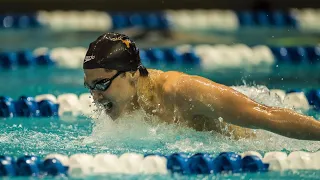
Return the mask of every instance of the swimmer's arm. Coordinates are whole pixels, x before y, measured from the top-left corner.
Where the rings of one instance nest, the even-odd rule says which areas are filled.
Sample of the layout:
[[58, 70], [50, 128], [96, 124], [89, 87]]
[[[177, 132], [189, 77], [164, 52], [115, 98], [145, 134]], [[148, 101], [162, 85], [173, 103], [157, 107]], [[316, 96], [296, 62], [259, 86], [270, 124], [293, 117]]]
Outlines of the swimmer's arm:
[[287, 137], [308, 140], [320, 140], [320, 122], [311, 117], [305, 116], [288, 109], [264, 106], [253, 101], [241, 93], [236, 91], [231, 88], [197, 76], [187, 77], [187, 76], [180, 79], [176, 87], [176, 101], [179, 107], [185, 109], [185, 114], [190, 117], [193, 117], [197, 115], [203, 115], [217, 119], [221, 116], [225, 122], [248, 128], [261, 129], [267, 130]]

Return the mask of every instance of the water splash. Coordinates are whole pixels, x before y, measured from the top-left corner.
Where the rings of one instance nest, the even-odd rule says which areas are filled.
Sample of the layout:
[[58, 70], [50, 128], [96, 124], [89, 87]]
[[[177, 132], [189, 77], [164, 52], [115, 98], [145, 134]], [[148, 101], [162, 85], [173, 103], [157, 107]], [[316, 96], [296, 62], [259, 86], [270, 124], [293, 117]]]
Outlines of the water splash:
[[[51, 153], [60, 153], [70, 155], [76, 153], [86, 153], [93, 154], [105, 152], [120, 154], [127, 152], [148, 153], [152, 153], [157, 152], [166, 154], [183, 151], [192, 153], [201, 152], [209, 152], [215, 154], [224, 151], [230, 151], [241, 152], [251, 150], [258, 151], [262, 153], [269, 151], [285, 151], [289, 152], [298, 150], [315, 151], [320, 150], [320, 142], [299, 140], [292, 139], [261, 130], [257, 130], [257, 139], [233, 140], [228, 138], [214, 132], [198, 132], [193, 129], [173, 124], [165, 124], [155, 117], [146, 115], [144, 111], [136, 111], [135, 113], [121, 117], [119, 121], [113, 121], [106, 115], [103, 112], [95, 113], [95, 118], [89, 119], [91, 121], [83, 124], [79, 123], [79, 119], [74, 123], [63, 123], [59, 121], [42, 118], [28, 119], [12, 119], [1, 124], [0, 129], [0, 146], [2, 153], [17, 156], [26, 153], [45, 155]], [[252, 87], [240, 86], [234, 88], [239, 90], [253, 99], [264, 104], [282, 107], [287, 107], [279, 99], [269, 94], [267, 87]], [[320, 117], [319, 113], [315, 115]]]
[[292, 106], [288, 104], [284, 104], [284, 103], [279, 96], [275, 94], [271, 94], [269, 89], [265, 86], [258, 85], [256, 86], [250, 86], [244, 85], [242, 86], [232, 86], [230, 87], [237, 91], [238, 91], [247, 96], [251, 99], [261, 104], [267, 105], [268, 106], [279, 107], [288, 108], [292, 109]]
[[[218, 153], [224, 151], [233, 151], [240, 152], [252, 150], [261, 152], [274, 151], [293, 151], [297, 150], [316, 151], [320, 149], [320, 142], [291, 139], [269, 132], [261, 130], [256, 130], [258, 138], [254, 139], [233, 140], [214, 132], [199, 132], [189, 128], [173, 124], [165, 124], [155, 117], [148, 116], [142, 111], [137, 111], [134, 113], [123, 117], [116, 123], [106, 116], [102, 116], [96, 120], [92, 135], [87, 138], [83, 143], [91, 143], [106, 146], [110, 149], [122, 147], [128, 150], [139, 152], [139, 149], [145, 152], [156, 152], [167, 153], [180, 151], [189, 152], [205, 152]], [[246, 95], [252, 99], [262, 104], [279, 107], [292, 108], [289, 104], [284, 104], [278, 96], [269, 93], [269, 89], [264, 86], [233, 86], [234, 89]]]

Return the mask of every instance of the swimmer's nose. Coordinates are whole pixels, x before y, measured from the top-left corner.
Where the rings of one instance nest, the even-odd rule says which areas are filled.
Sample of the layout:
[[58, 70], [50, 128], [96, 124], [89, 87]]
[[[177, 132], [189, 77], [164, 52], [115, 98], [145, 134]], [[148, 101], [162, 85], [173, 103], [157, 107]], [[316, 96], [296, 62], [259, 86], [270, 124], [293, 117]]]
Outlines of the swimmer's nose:
[[99, 101], [103, 99], [103, 95], [97, 91], [91, 91], [91, 93], [93, 97], [94, 101]]

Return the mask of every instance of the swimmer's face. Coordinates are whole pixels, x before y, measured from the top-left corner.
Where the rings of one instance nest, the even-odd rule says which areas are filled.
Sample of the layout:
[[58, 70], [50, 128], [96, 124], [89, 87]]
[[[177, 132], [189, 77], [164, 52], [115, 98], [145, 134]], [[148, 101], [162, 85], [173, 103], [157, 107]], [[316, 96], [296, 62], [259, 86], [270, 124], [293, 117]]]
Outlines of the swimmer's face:
[[[104, 107], [106, 112], [112, 119], [116, 119], [122, 114], [126, 112], [131, 109], [132, 109], [133, 99], [135, 97], [136, 91], [134, 86], [130, 78], [132, 78], [125, 73], [122, 73], [117, 75], [118, 71], [114, 70], [110, 71], [106, 71], [106, 70], [102, 68], [96, 69], [84, 69], [84, 80], [85, 86], [89, 88], [94, 100], [99, 105]], [[109, 86], [105, 91], [102, 87], [106, 87], [105, 84], [109, 84]], [[112, 79], [111, 83], [108, 81]], [[90, 89], [91, 88], [97, 87], [94, 89]]]

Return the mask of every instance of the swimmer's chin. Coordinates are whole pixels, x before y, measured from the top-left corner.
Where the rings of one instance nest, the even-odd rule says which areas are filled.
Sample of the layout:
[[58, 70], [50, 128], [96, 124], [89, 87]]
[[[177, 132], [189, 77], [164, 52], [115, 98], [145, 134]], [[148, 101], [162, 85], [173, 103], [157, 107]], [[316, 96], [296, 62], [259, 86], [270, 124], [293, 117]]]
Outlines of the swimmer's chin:
[[115, 113], [111, 110], [110, 109], [106, 109], [105, 112], [113, 121], [116, 121], [118, 119], [120, 115], [116, 113]]

